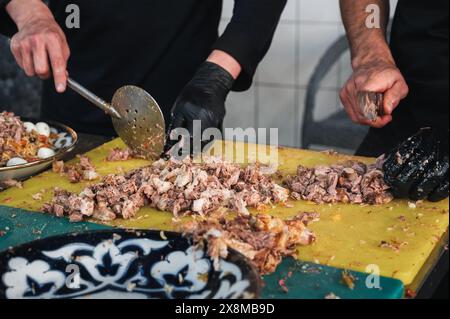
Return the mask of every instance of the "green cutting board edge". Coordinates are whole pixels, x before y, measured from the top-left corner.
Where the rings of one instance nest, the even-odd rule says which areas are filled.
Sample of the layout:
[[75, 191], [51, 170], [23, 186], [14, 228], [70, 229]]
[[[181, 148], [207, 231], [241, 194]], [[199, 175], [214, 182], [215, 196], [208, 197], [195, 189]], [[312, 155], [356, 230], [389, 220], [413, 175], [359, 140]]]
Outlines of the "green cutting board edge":
[[[322, 299], [329, 294], [333, 293], [343, 299], [397, 299], [403, 297], [404, 287], [401, 281], [389, 278], [380, 277], [380, 289], [368, 289], [365, 285], [367, 274], [356, 272], [350, 272], [356, 279], [355, 289], [351, 290], [341, 282], [343, 270], [325, 266], [320, 266], [310, 263], [304, 263], [290, 258], [284, 260], [275, 273], [264, 277], [264, 287], [261, 297], [265, 299]], [[75, 232], [81, 232], [95, 230], [109, 229], [112, 227], [89, 223], [71, 223], [66, 219], [27, 211], [20, 209], [0, 206], [0, 229], [4, 234], [0, 239], [0, 251], [38, 239]], [[284, 279], [288, 292], [283, 291], [280, 285], [281, 279]]]
[[[343, 269], [336, 268], [298, 261], [290, 258], [284, 260], [275, 273], [264, 277], [265, 286], [261, 297], [265, 299], [323, 299], [328, 295], [333, 294], [341, 299], [401, 299], [404, 295], [404, 286], [402, 282], [396, 279], [384, 277], [379, 277], [379, 286], [372, 288], [366, 287], [366, 280], [370, 283], [374, 282], [372, 278], [368, 278], [369, 274], [352, 271], [347, 272], [354, 277], [355, 288], [351, 289], [342, 281]], [[280, 280], [284, 281], [283, 285], [287, 291], [283, 290], [281, 284]]]
[[36, 213], [31, 213], [22, 209], [10, 208], [4, 206], [0, 206], [0, 231], [5, 232], [0, 238], [0, 251], [39, 239], [76, 232], [81, 232], [95, 230], [109, 229], [111, 227], [90, 223], [70, 223], [68, 219], [64, 218]]

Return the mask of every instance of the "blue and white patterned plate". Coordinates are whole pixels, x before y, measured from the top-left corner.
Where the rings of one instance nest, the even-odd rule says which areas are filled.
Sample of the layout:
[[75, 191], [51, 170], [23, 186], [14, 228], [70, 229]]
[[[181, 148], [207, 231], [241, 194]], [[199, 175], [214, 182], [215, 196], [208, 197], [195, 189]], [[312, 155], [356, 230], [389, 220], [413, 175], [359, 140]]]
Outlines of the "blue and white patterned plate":
[[220, 270], [215, 270], [212, 262], [203, 250], [194, 249], [189, 240], [176, 233], [162, 233], [155, 231], [106, 230], [53, 237], [35, 241], [9, 250], [0, 254], [0, 298], [13, 299], [31, 298], [29, 299], [52, 298], [62, 299], [71, 298], [129, 299], [148, 298], [187, 299], [220, 298], [257, 298], [260, 292], [261, 282], [257, 272], [240, 253], [231, 251], [228, 258], [220, 261]]

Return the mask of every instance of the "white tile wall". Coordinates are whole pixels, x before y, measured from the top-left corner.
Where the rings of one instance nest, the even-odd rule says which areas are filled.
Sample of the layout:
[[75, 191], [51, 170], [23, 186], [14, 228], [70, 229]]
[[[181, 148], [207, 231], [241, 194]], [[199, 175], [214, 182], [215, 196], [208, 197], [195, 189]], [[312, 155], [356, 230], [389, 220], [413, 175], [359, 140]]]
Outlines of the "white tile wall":
[[339, 98], [337, 93], [337, 89], [323, 89], [319, 90], [316, 96], [316, 107], [314, 117], [314, 121], [319, 121], [323, 120], [332, 113], [337, 110], [337, 106], [339, 102]]
[[234, 6], [234, 0], [223, 0], [223, 11], [222, 15], [223, 19], [228, 20], [232, 17], [233, 10]]
[[299, 6], [299, 2], [295, 0], [289, 0], [287, 4], [285, 9], [281, 17], [281, 20], [285, 22], [288, 21], [295, 22], [297, 21]]
[[270, 52], [262, 62], [259, 67], [259, 77], [261, 82], [294, 85], [296, 84], [296, 71], [294, 65], [295, 65], [296, 53], [295, 49], [296, 43], [296, 38], [297, 34], [294, 26], [287, 24], [279, 25], [274, 38]]
[[[338, 0], [289, 0], [275, 35], [271, 49], [260, 65], [256, 76], [253, 88], [247, 92], [241, 93], [232, 93], [227, 101], [227, 116], [225, 120], [225, 127], [263, 127], [268, 128], [275, 127], [279, 128], [279, 134], [280, 144], [288, 146], [300, 146], [302, 121], [307, 84], [320, 58], [332, 43], [344, 34], [340, 16]], [[318, 120], [323, 119], [342, 108], [338, 95], [340, 88], [351, 74], [350, 59], [349, 54], [345, 54], [336, 64], [321, 84], [321, 89], [318, 94], [315, 118]], [[224, 0], [224, 7], [221, 30], [222, 32], [232, 15], [235, 0]], [[398, 0], [391, 0], [393, 9]]]
[[[300, 48], [299, 52], [300, 62], [300, 85], [305, 86], [307, 85], [309, 80], [321, 57], [333, 42], [337, 40], [341, 34], [339, 32], [339, 28], [337, 24], [322, 24], [319, 23], [315, 24], [301, 24], [300, 29]], [[322, 84], [326, 86], [336, 87], [338, 83], [336, 76], [336, 72], [334, 75], [327, 78]]]
[[244, 128], [255, 127], [256, 110], [255, 105], [256, 94], [255, 92], [257, 88], [255, 85], [251, 89], [245, 92], [238, 93], [234, 93], [230, 94], [226, 102], [227, 110], [227, 115], [224, 122], [224, 127], [239, 128], [237, 127]]
[[340, 23], [341, 21], [339, 9], [339, 0], [289, 0], [292, 1], [300, 1], [300, 10], [299, 15], [301, 23], [302, 22], [325, 23], [329, 22], [334, 23]]
[[279, 143], [284, 146], [296, 145], [296, 138], [295, 129], [297, 124], [296, 117], [296, 89], [292, 88], [281, 88], [265, 87], [263, 88], [259, 88], [259, 105], [257, 114], [259, 127], [264, 128], [279, 128]]

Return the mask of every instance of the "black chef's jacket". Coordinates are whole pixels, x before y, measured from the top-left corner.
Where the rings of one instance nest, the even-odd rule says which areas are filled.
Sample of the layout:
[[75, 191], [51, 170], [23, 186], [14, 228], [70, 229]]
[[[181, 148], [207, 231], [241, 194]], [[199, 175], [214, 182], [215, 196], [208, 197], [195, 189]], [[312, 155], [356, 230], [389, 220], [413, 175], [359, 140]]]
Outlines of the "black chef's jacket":
[[[218, 28], [221, 17], [222, 0], [49, 0], [49, 7], [65, 33], [71, 50], [71, 55], [68, 65], [70, 76], [104, 99], [110, 100], [115, 90], [124, 85], [137, 85], [148, 91], [160, 104], [167, 122], [169, 118], [170, 110], [181, 90], [193, 76], [197, 69], [206, 59], [214, 48], [227, 52], [241, 64], [243, 71], [233, 87], [236, 92], [249, 89], [256, 68], [269, 48], [273, 35], [286, 0], [236, 0], [234, 15], [224, 34], [218, 39]], [[52, 79], [44, 82], [42, 101], [42, 118], [60, 121], [80, 131], [101, 134], [113, 134], [110, 118], [70, 90], [61, 95], [56, 93]], [[66, 8], [70, 3], [80, 6], [80, 29], [68, 29], [64, 23], [67, 17]], [[15, 31], [14, 25], [5, 12], [4, 7], [9, 0], [0, 0], [0, 29], [3, 33], [11, 36]]]
[[396, 63], [404, 76], [410, 90], [408, 97], [402, 101], [393, 114], [393, 122], [381, 129], [372, 128], [358, 151], [359, 155], [377, 156], [386, 152], [423, 127], [433, 127], [439, 132], [445, 151], [448, 155], [449, 103], [449, 0], [399, 0], [393, 24], [391, 38], [391, 47]]

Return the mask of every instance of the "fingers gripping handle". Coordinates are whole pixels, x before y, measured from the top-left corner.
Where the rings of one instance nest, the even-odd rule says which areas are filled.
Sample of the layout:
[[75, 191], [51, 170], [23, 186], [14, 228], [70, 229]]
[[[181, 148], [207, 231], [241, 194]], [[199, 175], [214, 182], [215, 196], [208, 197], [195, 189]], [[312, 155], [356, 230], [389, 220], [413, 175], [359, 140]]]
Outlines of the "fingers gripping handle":
[[[81, 85], [69, 77], [67, 85], [73, 90], [92, 103], [104, 111], [108, 114], [119, 119], [121, 118], [120, 114], [113, 108], [112, 108], [110, 104], [105, 101], [91, 92]], [[8, 37], [8, 42], [11, 48], [12, 42], [10, 38], [9, 38]]]

